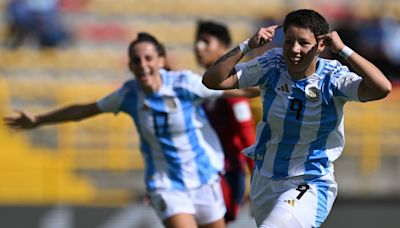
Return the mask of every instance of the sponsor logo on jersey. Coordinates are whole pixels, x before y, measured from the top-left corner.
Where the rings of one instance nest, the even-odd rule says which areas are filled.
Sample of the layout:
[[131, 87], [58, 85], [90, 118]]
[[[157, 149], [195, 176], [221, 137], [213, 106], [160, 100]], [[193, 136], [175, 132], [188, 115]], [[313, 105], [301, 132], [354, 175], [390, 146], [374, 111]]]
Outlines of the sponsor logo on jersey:
[[288, 84], [284, 83], [286, 84], [283, 84], [277, 87], [276, 90], [284, 93], [290, 93]]

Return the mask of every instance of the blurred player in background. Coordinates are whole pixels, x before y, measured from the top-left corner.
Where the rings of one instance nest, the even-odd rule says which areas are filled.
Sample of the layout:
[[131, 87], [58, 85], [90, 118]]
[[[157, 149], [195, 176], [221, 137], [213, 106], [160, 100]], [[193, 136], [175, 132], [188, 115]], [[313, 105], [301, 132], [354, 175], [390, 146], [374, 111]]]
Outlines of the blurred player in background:
[[[333, 163], [340, 155], [344, 147], [343, 106], [348, 101], [364, 102], [381, 99], [387, 96], [391, 90], [391, 84], [386, 77], [377, 67], [345, 45], [335, 30], [329, 33], [329, 25], [320, 14], [312, 10], [303, 9], [291, 12], [286, 16], [283, 24], [284, 36], [283, 48], [274, 48], [247, 62], [239, 63], [242, 58], [253, 49], [261, 47], [272, 41], [275, 31], [281, 26], [275, 25], [259, 29], [256, 34], [227, 53], [208, 69], [203, 78], [203, 83], [210, 88], [221, 89], [244, 88], [256, 85], [260, 85], [263, 105], [263, 118], [257, 126], [257, 142], [245, 150], [246, 154], [254, 159], [255, 167], [251, 182], [250, 197], [257, 227], [320, 227], [329, 214], [337, 194], [337, 186], [333, 174], [334, 168]], [[320, 54], [326, 48], [339, 54], [354, 68], [356, 73], [350, 72], [348, 67], [341, 65], [339, 61], [320, 58]]]
[[201, 82], [201, 77], [189, 71], [168, 71], [162, 68], [165, 64], [165, 51], [162, 45], [152, 36], [146, 33], [140, 33], [135, 41], [131, 42], [128, 49], [129, 61], [129, 68], [137, 78], [128, 81], [119, 89], [96, 102], [85, 104], [76, 104], [65, 106], [44, 114], [32, 115], [20, 110], [18, 116], [4, 117], [5, 124], [14, 129], [29, 129], [48, 124], [55, 124], [68, 121], [79, 121], [103, 113], [117, 113], [121, 111], [127, 114], [134, 120], [140, 139], [140, 147], [145, 163], [145, 181], [151, 205], [166, 227], [193, 227], [214, 228], [225, 227], [224, 216], [226, 211], [219, 179], [219, 174], [223, 168], [223, 153], [217, 136], [209, 124], [201, 104], [205, 98], [226, 95], [244, 96], [246, 92], [241, 90], [227, 91], [209, 90]]
[[[207, 99], [204, 106], [208, 117], [220, 140], [225, 154], [225, 165], [224, 163], [225, 172], [221, 178], [221, 182], [225, 201], [227, 208], [227, 212], [225, 215], [225, 222], [233, 221], [237, 216], [239, 207], [244, 197], [246, 186], [246, 166], [249, 172], [253, 171], [254, 161], [246, 157], [240, 152], [245, 148], [253, 144], [255, 140], [255, 129], [249, 99], [245, 97], [217, 97], [219, 98]], [[196, 35], [194, 46], [195, 54], [198, 64], [206, 69], [212, 65], [215, 61], [228, 51], [231, 44], [231, 37], [228, 28], [223, 24], [212, 21], [198, 21]]]
[[71, 41], [72, 36], [62, 21], [62, 13], [59, 7], [59, 0], [8, 0], [6, 4], [6, 14], [7, 30], [5, 42], [6, 47], [15, 48], [22, 46], [24, 44], [32, 43], [36, 45], [40, 48], [58, 47]]

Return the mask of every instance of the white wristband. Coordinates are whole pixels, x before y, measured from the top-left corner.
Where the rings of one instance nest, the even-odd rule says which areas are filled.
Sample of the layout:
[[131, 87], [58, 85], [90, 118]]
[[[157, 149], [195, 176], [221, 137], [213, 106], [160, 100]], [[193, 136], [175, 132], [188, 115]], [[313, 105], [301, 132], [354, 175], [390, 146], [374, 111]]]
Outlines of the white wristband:
[[352, 49], [347, 46], [345, 46], [339, 53], [339, 55], [343, 57], [343, 58], [347, 60], [354, 51]]
[[251, 51], [251, 49], [248, 44], [249, 40], [248, 38], [247, 40], [246, 40], [239, 44], [239, 48], [242, 52], [244, 55], [245, 55]]

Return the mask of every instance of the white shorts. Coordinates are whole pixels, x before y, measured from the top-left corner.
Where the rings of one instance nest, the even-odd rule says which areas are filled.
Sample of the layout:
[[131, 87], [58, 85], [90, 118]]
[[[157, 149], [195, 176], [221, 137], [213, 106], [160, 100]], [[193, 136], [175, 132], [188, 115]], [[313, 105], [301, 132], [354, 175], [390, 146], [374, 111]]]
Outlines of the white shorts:
[[257, 227], [291, 227], [302, 227], [306, 228], [315, 227], [320, 227], [325, 220], [329, 213], [335, 200], [337, 193], [337, 183], [335, 182], [333, 174], [330, 174], [310, 180], [305, 180], [304, 176], [275, 180], [261, 176], [255, 168], [251, 181], [250, 196], [253, 213], [256, 221]]
[[186, 214], [193, 214], [196, 220], [199, 225], [205, 225], [216, 221], [224, 217], [226, 210], [223, 196], [219, 180], [217, 180], [207, 185], [204, 185], [198, 188], [183, 191], [175, 190], [157, 190], [154, 192], [149, 193], [150, 202], [160, 219], [163, 221], [171, 216], [183, 213]]

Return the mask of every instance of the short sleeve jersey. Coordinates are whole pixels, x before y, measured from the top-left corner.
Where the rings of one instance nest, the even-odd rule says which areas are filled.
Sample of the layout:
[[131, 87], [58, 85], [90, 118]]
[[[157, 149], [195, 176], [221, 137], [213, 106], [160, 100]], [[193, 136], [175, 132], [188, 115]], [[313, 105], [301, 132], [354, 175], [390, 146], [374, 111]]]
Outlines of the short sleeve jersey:
[[315, 176], [321, 176], [333, 171], [333, 162], [341, 155], [344, 145], [344, 124], [343, 106], [348, 101], [359, 101], [358, 94], [358, 88], [362, 78], [351, 72], [337, 61], [318, 58], [316, 73], [302, 80], [294, 80], [290, 77], [283, 57], [281, 48], [274, 48], [248, 62], [237, 64], [235, 68], [239, 79], [239, 87], [243, 88], [258, 85], [261, 90], [261, 99], [263, 108], [262, 119], [257, 125], [256, 134], [256, 143], [242, 151], [247, 155], [253, 158], [261, 175], [275, 179], [304, 175]]
[[193, 188], [210, 182], [218, 177], [218, 173], [223, 169], [223, 153], [216, 134], [210, 126], [200, 102], [205, 98], [223, 95], [221, 91], [207, 89], [202, 83], [200, 76], [188, 71], [171, 71], [161, 70], [160, 72], [163, 83], [159, 91], [151, 94], [144, 94], [136, 80], [131, 80], [127, 82], [119, 89], [98, 101], [97, 104], [102, 111], [117, 113], [121, 111], [126, 113], [133, 119], [140, 138], [140, 147], [145, 163], [145, 180], [148, 191], [159, 189], [176, 189], [181, 190]]

